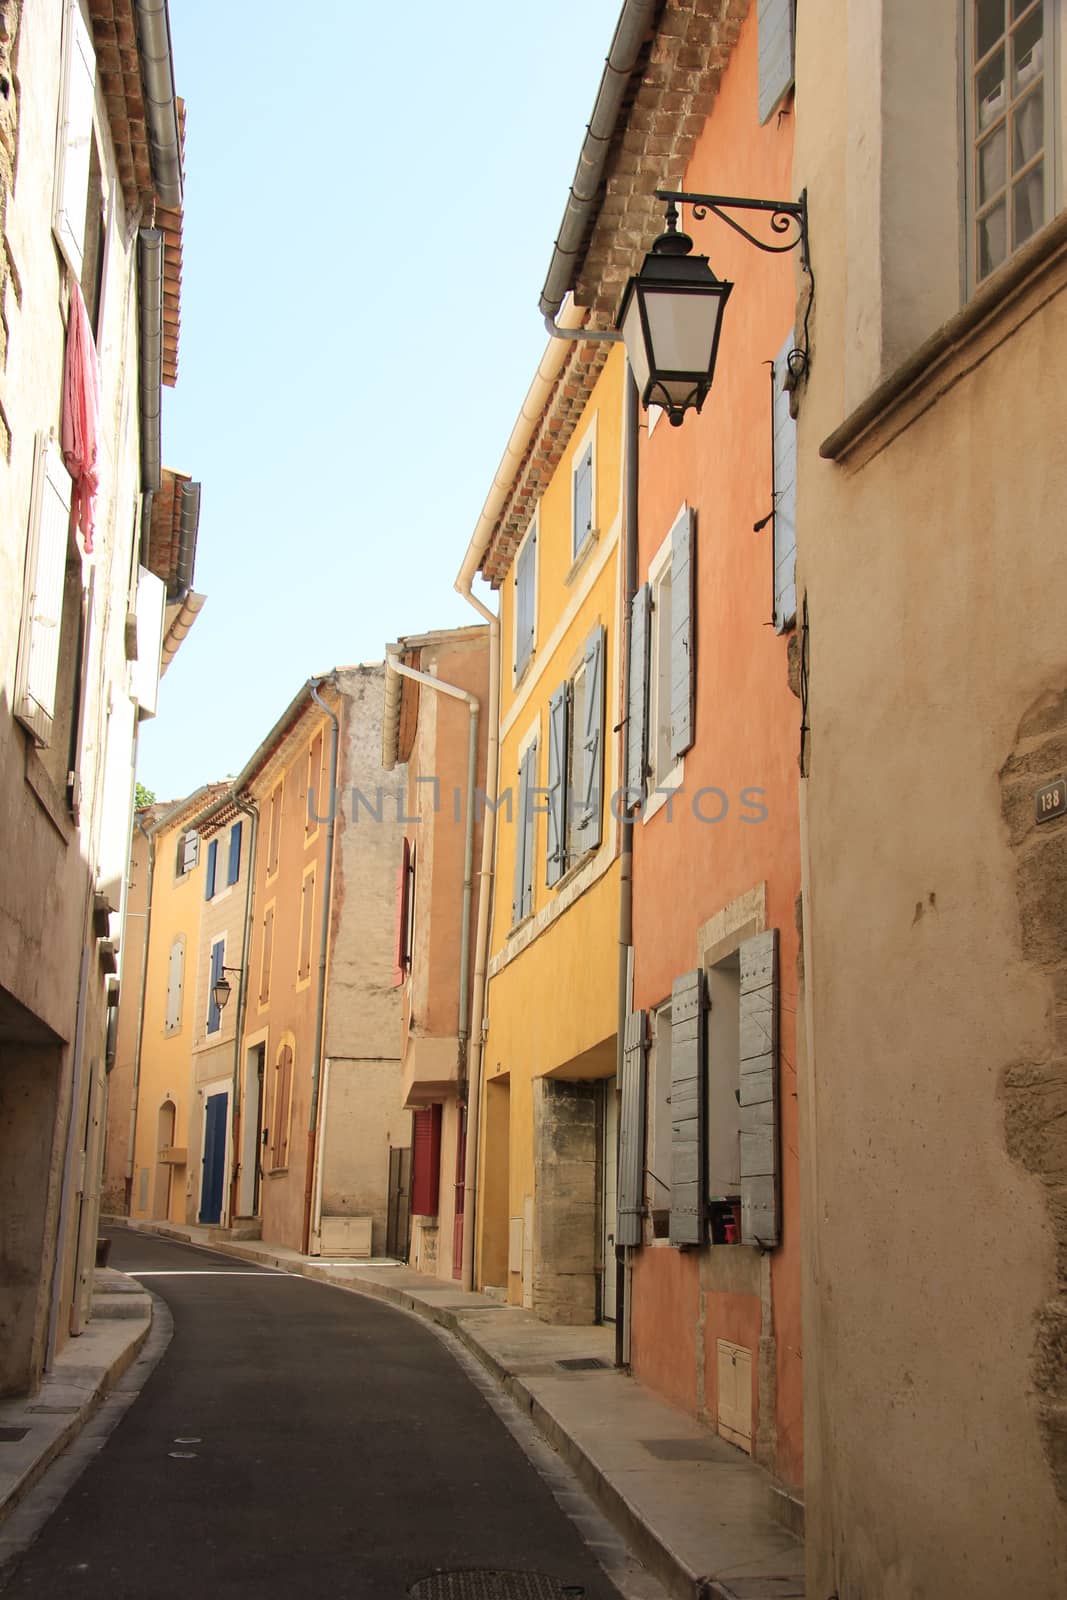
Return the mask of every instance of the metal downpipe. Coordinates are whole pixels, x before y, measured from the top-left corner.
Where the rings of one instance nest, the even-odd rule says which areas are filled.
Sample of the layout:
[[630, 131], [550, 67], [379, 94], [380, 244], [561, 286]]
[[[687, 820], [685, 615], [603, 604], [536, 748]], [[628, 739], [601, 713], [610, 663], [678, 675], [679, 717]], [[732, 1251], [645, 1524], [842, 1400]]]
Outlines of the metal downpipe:
[[327, 947], [332, 886], [333, 852], [336, 821], [337, 769], [339, 739], [339, 720], [336, 714], [321, 698], [318, 691], [325, 683], [336, 681], [332, 677], [308, 680], [307, 687], [313, 700], [331, 720], [331, 787], [325, 853], [325, 866], [320, 929], [319, 981], [316, 1007], [315, 1050], [312, 1066], [311, 1101], [309, 1119], [302, 1253], [308, 1254], [310, 1250], [311, 1207], [315, 1165], [319, 1140], [319, 1099], [324, 1033], [325, 993], [327, 970]]

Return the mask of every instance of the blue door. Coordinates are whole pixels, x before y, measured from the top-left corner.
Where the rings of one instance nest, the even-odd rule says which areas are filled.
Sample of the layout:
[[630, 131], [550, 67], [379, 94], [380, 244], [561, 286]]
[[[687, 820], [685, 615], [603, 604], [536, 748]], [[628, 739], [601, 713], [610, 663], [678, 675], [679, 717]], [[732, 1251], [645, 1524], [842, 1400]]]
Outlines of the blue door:
[[224, 1092], [207, 1097], [205, 1109], [204, 1154], [201, 1205], [199, 1216], [200, 1223], [217, 1223], [221, 1220], [223, 1195], [228, 1095]]

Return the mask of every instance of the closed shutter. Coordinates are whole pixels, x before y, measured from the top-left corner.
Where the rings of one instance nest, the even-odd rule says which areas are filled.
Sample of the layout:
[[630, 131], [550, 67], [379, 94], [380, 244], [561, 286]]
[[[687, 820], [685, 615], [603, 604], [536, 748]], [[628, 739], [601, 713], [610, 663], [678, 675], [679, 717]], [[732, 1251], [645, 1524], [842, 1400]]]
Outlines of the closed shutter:
[[535, 617], [536, 530], [532, 530], [521, 549], [516, 562], [515, 593], [515, 676], [520, 675], [527, 663], [534, 648]]
[[624, 1034], [623, 1069], [619, 1127], [617, 1244], [633, 1246], [642, 1244], [642, 1222], [644, 1199], [646, 1076], [646, 1012], [638, 1011], [627, 1016]]
[[285, 1044], [279, 1054], [277, 1064], [272, 1136], [272, 1167], [276, 1169], [285, 1168], [288, 1164], [292, 1088], [293, 1054], [291, 1046]]
[[413, 1118], [411, 1212], [416, 1215], [437, 1216], [439, 1209], [440, 1151], [442, 1108], [439, 1103], [415, 1111]]
[[794, 0], [758, 0], [759, 59], [759, 85], [758, 112], [760, 125], [768, 121], [794, 81]]
[[676, 1245], [699, 1245], [704, 1237], [705, 1105], [705, 1038], [704, 1015], [705, 978], [702, 970], [697, 969], [675, 980], [672, 991], [671, 1014], [671, 1114], [672, 1128], [670, 1242]]
[[778, 979], [778, 933], [774, 928], [743, 942], [740, 947], [740, 1108], [741, 1233], [743, 1243], [769, 1247], [780, 1243], [777, 1053]]
[[547, 844], [546, 849], [546, 882], [551, 886], [559, 880], [566, 868], [566, 823], [569, 800], [567, 788], [568, 715], [568, 687], [565, 682], [552, 695], [549, 703]]
[[593, 477], [592, 442], [583, 451], [575, 469], [573, 483], [573, 550], [576, 554], [592, 530], [593, 524]]
[[55, 440], [40, 434], [37, 441], [23, 611], [16, 682], [15, 713], [40, 747], [50, 743], [56, 708], [56, 695], [71, 505], [71, 480]]
[[242, 823], [238, 821], [231, 826], [229, 841], [229, 849], [227, 873], [227, 885], [231, 886], [237, 883], [240, 875], [240, 866], [242, 835]]
[[214, 1000], [214, 986], [223, 977], [224, 953], [224, 943], [220, 941], [212, 946], [211, 954], [208, 999], [207, 1032], [212, 1033], [219, 1031], [221, 1023], [221, 1011]]
[[215, 893], [216, 883], [218, 843], [217, 838], [213, 838], [209, 843], [206, 865], [205, 886], [205, 900], [211, 900]]
[[269, 1000], [271, 974], [274, 916], [274, 907], [270, 906], [265, 912], [263, 922], [263, 939], [261, 955], [261, 972], [259, 994], [259, 1003], [264, 1006]]
[[168, 962], [168, 975], [167, 998], [165, 1018], [165, 1032], [176, 1032], [181, 1025], [184, 958], [184, 940], [180, 936], [172, 942]]
[[304, 876], [302, 885], [298, 979], [303, 980], [310, 976], [312, 952], [315, 880], [316, 874], [313, 868]]
[[790, 411], [790, 391], [783, 385], [788, 371], [788, 357], [795, 344], [792, 331], [774, 365], [773, 448], [774, 500], [773, 528], [774, 596], [773, 620], [777, 632], [782, 633], [795, 622], [797, 609], [795, 572], [796, 566], [797, 464], [796, 423]]
[[397, 876], [395, 912], [395, 941], [393, 987], [400, 987], [405, 981], [408, 941], [407, 934], [410, 851], [409, 842], [405, 837], [402, 841], [402, 854]]
[[323, 747], [323, 736], [321, 730], [315, 737], [310, 746], [307, 767], [305, 833], [310, 835], [317, 827], [321, 809], [319, 802], [321, 797], [321, 774]]
[[536, 775], [537, 744], [536, 740], [527, 750], [520, 761], [517, 804], [515, 822], [515, 856], [512, 917], [513, 925], [531, 913], [533, 904], [534, 847], [535, 843], [533, 797]]
[[641, 586], [633, 596], [630, 613], [629, 666], [627, 718], [627, 760], [626, 764], [627, 806], [635, 805], [643, 797], [647, 762], [650, 630], [651, 600], [648, 583]]
[[63, 254], [77, 279], [81, 280], [92, 144], [96, 62], [90, 35], [83, 19], [79, 0], [68, 0], [65, 25], [64, 98], [59, 132], [54, 199], [53, 230]]
[[268, 835], [267, 877], [273, 876], [277, 871], [279, 864], [281, 819], [283, 796], [282, 784], [278, 783], [271, 795]]
[[582, 850], [599, 846], [602, 838], [605, 693], [604, 663], [606, 642], [604, 626], [597, 626], [586, 645], [584, 660], [583, 729], [581, 734], [583, 752], [579, 818], [580, 842]]
[[671, 536], [671, 578], [670, 703], [672, 759], [678, 759], [694, 742], [695, 631], [694, 614], [695, 519], [692, 510], [686, 510], [676, 523]]

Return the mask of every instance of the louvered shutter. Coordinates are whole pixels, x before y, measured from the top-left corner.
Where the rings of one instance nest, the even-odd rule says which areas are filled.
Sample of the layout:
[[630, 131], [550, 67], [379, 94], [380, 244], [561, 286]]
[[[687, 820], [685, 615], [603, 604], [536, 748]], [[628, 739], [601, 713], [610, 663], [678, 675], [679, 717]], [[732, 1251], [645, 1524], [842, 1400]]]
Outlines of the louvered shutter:
[[646, 1094], [646, 1012], [638, 1011], [627, 1016], [624, 1034], [623, 1071], [619, 1126], [617, 1244], [632, 1246], [642, 1244], [642, 1220], [644, 1205], [644, 1193]]
[[405, 837], [402, 842], [402, 857], [397, 876], [395, 930], [395, 950], [393, 987], [399, 987], [404, 983], [407, 965], [407, 925], [409, 905], [410, 844]]
[[92, 142], [96, 62], [90, 35], [83, 19], [79, 0], [69, 0], [66, 10], [66, 34], [64, 100], [57, 154], [53, 222], [53, 230], [64, 256], [77, 278], [81, 280]]
[[206, 865], [205, 882], [205, 900], [210, 900], [215, 896], [216, 884], [218, 842], [216, 837], [209, 842]]
[[796, 423], [790, 412], [790, 391], [784, 387], [789, 353], [794, 347], [794, 336], [791, 332], [774, 365], [773, 452], [774, 487], [773, 540], [774, 579], [773, 614], [775, 629], [781, 633], [795, 622], [797, 609], [795, 572], [796, 561], [797, 468]]
[[287, 1043], [281, 1050], [277, 1063], [274, 1111], [274, 1126], [272, 1140], [272, 1166], [276, 1169], [286, 1168], [288, 1161], [291, 1111], [293, 1051]]
[[231, 826], [229, 841], [229, 849], [227, 875], [227, 885], [231, 886], [237, 883], [239, 878], [242, 836], [242, 823], [238, 821]]
[[676, 761], [694, 742], [695, 635], [694, 614], [695, 519], [692, 510], [686, 510], [672, 529], [671, 550], [671, 612], [670, 679], [671, 754]]
[[211, 954], [208, 999], [207, 1032], [212, 1033], [219, 1031], [221, 1023], [221, 1011], [214, 1000], [214, 985], [223, 977], [224, 953], [224, 946], [221, 941], [212, 946]]
[[536, 530], [532, 530], [521, 549], [516, 562], [515, 591], [515, 675], [521, 674], [529, 659], [534, 646], [535, 614]]
[[582, 849], [598, 847], [602, 838], [604, 750], [605, 689], [604, 663], [607, 636], [603, 626], [597, 626], [586, 645], [584, 660], [584, 676], [582, 756], [579, 828]]
[[702, 970], [697, 969], [676, 979], [672, 988], [671, 1059], [671, 1110], [672, 1132], [670, 1242], [676, 1245], [692, 1245], [702, 1243], [704, 1235], [705, 1118], [706, 1114], [704, 1001], [705, 981]]
[[585, 448], [575, 469], [573, 481], [573, 550], [576, 554], [592, 530], [593, 520], [592, 480], [593, 476], [592, 459], [592, 443]]
[[794, 81], [794, 0], [758, 0], [759, 59], [759, 121], [761, 125], [767, 122]]
[[260, 1004], [265, 1005], [269, 999], [271, 975], [274, 916], [273, 906], [265, 911], [263, 923], [263, 940], [261, 954], [261, 971], [259, 997]]
[[532, 790], [535, 784], [537, 747], [536, 742], [528, 748], [520, 762], [515, 828], [515, 859], [513, 897], [513, 924], [532, 912], [533, 892], [535, 825]]
[[439, 1210], [440, 1169], [440, 1148], [442, 1109], [440, 1103], [415, 1110], [413, 1121], [412, 1156], [411, 1213], [415, 1215], [436, 1216]]
[[628, 806], [634, 805], [643, 794], [647, 760], [651, 597], [648, 583], [636, 590], [631, 603], [630, 616], [626, 783]]
[[551, 886], [558, 881], [566, 869], [566, 824], [569, 799], [567, 788], [568, 718], [568, 686], [564, 682], [551, 697], [549, 704], [548, 787], [546, 882]]
[[780, 1238], [777, 1053], [778, 983], [778, 932], [774, 928], [743, 942], [740, 947], [740, 1161], [742, 1216], [742, 1243], [776, 1246]]
[[55, 440], [42, 434], [37, 439], [31, 531], [28, 542], [25, 592], [16, 681], [15, 713], [41, 747], [50, 744], [55, 711], [71, 501], [71, 482]]

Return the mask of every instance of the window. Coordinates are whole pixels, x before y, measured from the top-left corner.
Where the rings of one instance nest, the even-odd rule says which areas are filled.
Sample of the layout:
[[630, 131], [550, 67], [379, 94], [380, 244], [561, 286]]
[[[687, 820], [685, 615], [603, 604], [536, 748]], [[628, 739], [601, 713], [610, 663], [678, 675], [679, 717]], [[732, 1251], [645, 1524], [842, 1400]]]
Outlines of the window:
[[305, 872], [302, 882], [298, 963], [298, 981], [307, 980], [310, 976], [312, 953], [316, 869], [312, 867]]
[[412, 965], [414, 934], [415, 874], [415, 849], [405, 837], [402, 842], [402, 858], [398, 868], [396, 914], [396, 942], [393, 987], [402, 986]]
[[786, 387], [789, 354], [794, 347], [794, 336], [791, 332], [774, 364], [773, 435], [772, 448], [773, 474], [773, 619], [776, 632], [783, 633], [796, 621], [796, 532], [797, 476], [796, 427], [790, 408], [791, 389]]
[[262, 928], [261, 966], [259, 993], [259, 1003], [261, 1007], [269, 1002], [271, 976], [274, 918], [274, 903], [264, 909]]
[[167, 990], [164, 1032], [169, 1035], [178, 1032], [181, 1026], [184, 967], [185, 941], [184, 935], [177, 935], [173, 941], [169, 952], [167, 978]]
[[537, 522], [536, 517], [517, 555], [515, 565], [514, 594], [515, 632], [514, 677], [517, 683], [534, 652], [536, 629]]
[[648, 1084], [648, 1128], [646, 1152], [646, 1187], [655, 1235], [665, 1234], [670, 1202], [672, 1149], [671, 1092], [671, 1006], [668, 1000], [652, 1013], [652, 1046]]
[[520, 757], [518, 777], [518, 796], [514, 822], [515, 850], [512, 919], [513, 926], [532, 913], [535, 851], [536, 843], [534, 804], [537, 774], [537, 742], [536, 735]]
[[271, 877], [278, 872], [283, 801], [283, 786], [280, 781], [271, 794], [269, 805], [267, 863], [267, 878]]
[[590, 636], [575, 675], [556, 690], [549, 703], [549, 760], [548, 764], [546, 882], [555, 885], [574, 861], [601, 842], [602, 835], [605, 629], [599, 625]]
[[323, 740], [323, 734], [321, 729], [313, 739], [309, 748], [307, 766], [305, 830], [305, 836], [307, 840], [317, 832], [319, 815], [321, 811]]
[[442, 1106], [437, 1103], [414, 1110], [412, 1140], [412, 1164], [411, 1211], [413, 1215], [436, 1216], [439, 1211], [441, 1126], [442, 1120]]
[[[77, 279], [82, 279], [86, 242], [86, 225], [92, 165], [96, 62], [90, 35], [82, 15], [79, 0], [67, 0], [64, 32], [63, 89], [55, 172], [53, 231], [63, 255]], [[93, 307], [85, 295], [91, 317]]]
[[572, 478], [572, 556], [576, 557], [594, 531], [594, 466], [593, 441], [591, 437], [575, 456]]
[[214, 897], [216, 890], [217, 860], [218, 852], [218, 838], [213, 838], [208, 845], [205, 875], [205, 900], [210, 900]]
[[994, 271], [1045, 223], [1051, 213], [1051, 173], [1050, 140], [1054, 124], [1053, 77], [1047, 0], [967, 0], [967, 61], [965, 87], [966, 145], [968, 156], [968, 252], [975, 284]]
[[[694, 599], [695, 517], [685, 507], [651, 563], [648, 582], [640, 587], [631, 602], [630, 639], [631, 664], [628, 713], [627, 772], [628, 801], [631, 806], [640, 802], [646, 791], [678, 787], [682, 777], [677, 765], [694, 741], [695, 638]], [[644, 814], [649, 817], [659, 806], [648, 806]]]
[[221, 1027], [221, 1010], [214, 1001], [214, 986], [222, 979], [225, 955], [225, 940], [220, 938], [212, 943], [209, 963], [208, 1000], [206, 1031], [210, 1034], [218, 1032]]
[[241, 846], [242, 838], [242, 821], [237, 821], [231, 827], [229, 839], [229, 846], [227, 872], [227, 886], [232, 886], [238, 882], [240, 874]]
[[177, 843], [176, 866], [176, 876], [180, 878], [192, 872], [198, 863], [200, 839], [199, 833], [194, 829], [183, 831], [179, 836]]
[[281, 1046], [276, 1060], [274, 1093], [269, 1136], [270, 1168], [274, 1171], [285, 1169], [288, 1165], [292, 1103], [293, 1053], [291, 1045], [286, 1043]]
[[768, 122], [794, 82], [795, 0], [758, 0], [759, 68], [758, 112], [760, 125]]

